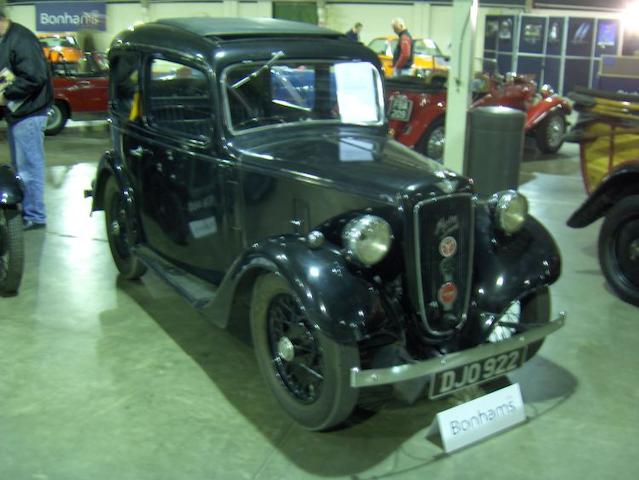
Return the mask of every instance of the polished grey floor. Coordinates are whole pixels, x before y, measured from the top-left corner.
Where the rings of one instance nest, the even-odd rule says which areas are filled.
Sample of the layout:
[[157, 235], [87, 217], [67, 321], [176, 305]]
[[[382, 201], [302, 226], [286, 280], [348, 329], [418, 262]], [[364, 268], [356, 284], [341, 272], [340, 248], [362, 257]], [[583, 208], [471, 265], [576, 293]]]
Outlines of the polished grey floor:
[[[101, 126], [91, 130], [70, 129], [46, 141], [48, 159], [46, 196], [49, 218], [47, 230], [26, 232], [27, 263], [21, 294], [0, 300], [0, 479], [70, 480], [75, 479], [302, 479], [306, 478], [399, 479], [567, 479], [635, 478], [639, 462], [638, 434], [639, 416], [639, 310], [618, 300], [606, 285], [597, 264], [596, 245], [599, 223], [581, 231], [565, 227], [566, 218], [585, 197], [580, 178], [576, 146], [566, 145], [558, 156], [547, 158], [528, 148], [522, 174], [522, 191], [529, 195], [532, 211], [552, 230], [564, 256], [563, 276], [553, 289], [554, 310], [565, 309], [570, 313], [567, 326], [547, 340], [539, 356], [509, 378], [521, 385], [529, 421], [511, 430], [447, 457], [437, 444], [425, 439], [425, 431], [437, 412], [483, 391], [478, 389], [431, 403], [425, 401], [406, 407], [390, 403], [379, 406], [377, 413], [344, 430], [322, 434], [305, 432], [290, 421], [281, 411], [262, 382], [250, 347], [228, 332], [211, 327], [151, 273], [135, 284], [119, 280], [105, 240], [102, 212], [89, 217], [89, 200], [83, 199], [83, 190], [89, 186], [100, 153], [108, 147], [108, 135]], [[7, 161], [6, 142], [0, 143], [0, 162]]]

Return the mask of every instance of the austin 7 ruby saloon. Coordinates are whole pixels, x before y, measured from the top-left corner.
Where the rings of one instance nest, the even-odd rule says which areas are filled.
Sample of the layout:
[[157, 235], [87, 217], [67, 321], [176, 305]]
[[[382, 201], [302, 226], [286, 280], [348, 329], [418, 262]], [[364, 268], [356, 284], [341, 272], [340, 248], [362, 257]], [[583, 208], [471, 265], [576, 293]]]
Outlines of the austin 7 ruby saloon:
[[192, 18], [159, 20], [122, 32], [109, 48], [112, 148], [100, 160], [92, 190], [94, 210], [104, 210], [110, 251], [122, 278], [137, 279], [150, 268], [216, 325], [250, 328], [258, 366], [268, 387], [288, 415], [308, 429], [323, 430], [342, 424], [356, 407], [361, 390], [381, 386], [394, 387], [399, 395], [425, 391], [433, 399], [515, 370], [538, 351], [545, 337], [564, 324], [564, 315], [551, 316], [549, 287], [560, 275], [560, 254], [549, 232], [528, 213], [526, 198], [514, 191], [501, 191], [486, 203], [475, 198], [471, 182], [388, 137], [381, 66], [374, 52], [336, 32], [310, 25], [271, 19]]
[[[442, 160], [444, 152], [445, 124], [447, 93], [444, 85], [445, 77], [437, 76], [427, 81], [413, 77], [402, 77], [386, 80], [390, 135], [400, 142], [435, 160]], [[510, 75], [505, 78], [498, 75], [481, 75], [475, 83], [474, 101], [470, 108], [485, 106], [504, 106], [524, 111], [527, 116], [524, 128], [526, 134], [534, 137], [538, 148], [544, 153], [555, 153], [563, 143], [567, 123], [566, 118], [571, 112], [571, 108], [565, 99], [556, 95], [550, 86], [544, 85], [538, 92], [534, 81], [522, 76]]]

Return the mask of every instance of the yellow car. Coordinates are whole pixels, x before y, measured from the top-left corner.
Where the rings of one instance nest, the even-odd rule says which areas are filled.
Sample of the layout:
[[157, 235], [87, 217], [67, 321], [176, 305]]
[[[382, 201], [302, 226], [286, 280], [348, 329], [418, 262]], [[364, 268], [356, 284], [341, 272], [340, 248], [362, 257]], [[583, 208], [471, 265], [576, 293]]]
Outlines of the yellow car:
[[45, 33], [37, 35], [42, 47], [46, 58], [51, 62], [67, 62], [74, 63], [79, 61], [83, 56], [83, 52], [74, 33]]
[[[433, 72], [438, 71], [448, 71], [448, 62], [447, 58], [432, 39], [414, 38], [414, 62], [411, 71], [412, 75], [424, 77], [430, 77]], [[387, 77], [391, 77], [393, 72], [392, 65], [393, 53], [397, 45], [398, 40], [397, 36], [391, 36], [374, 38], [367, 46], [377, 54], [383, 66], [384, 72]]]

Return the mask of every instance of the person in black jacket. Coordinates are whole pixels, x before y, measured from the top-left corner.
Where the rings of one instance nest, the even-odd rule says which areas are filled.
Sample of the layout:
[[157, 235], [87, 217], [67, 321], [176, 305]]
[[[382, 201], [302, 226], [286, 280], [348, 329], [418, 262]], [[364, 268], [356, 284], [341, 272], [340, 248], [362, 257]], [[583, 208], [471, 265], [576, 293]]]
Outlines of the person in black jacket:
[[23, 216], [24, 228], [28, 230], [45, 227], [46, 217], [44, 202], [44, 170], [45, 166], [44, 147], [44, 131], [47, 120], [47, 114], [53, 100], [53, 89], [50, 71], [44, 56], [42, 48], [37, 38], [31, 31], [19, 24], [10, 21], [5, 14], [4, 10], [0, 7], [0, 75], [4, 74], [8, 80], [6, 86], [0, 93], [0, 103], [5, 109], [5, 119], [8, 125], [8, 137], [12, 163], [22, 179], [24, 184]]
[[348, 39], [352, 41], [359, 42], [360, 40], [359, 36], [363, 27], [362, 23], [361, 22], [357, 22], [354, 26], [345, 33], [345, 35]]

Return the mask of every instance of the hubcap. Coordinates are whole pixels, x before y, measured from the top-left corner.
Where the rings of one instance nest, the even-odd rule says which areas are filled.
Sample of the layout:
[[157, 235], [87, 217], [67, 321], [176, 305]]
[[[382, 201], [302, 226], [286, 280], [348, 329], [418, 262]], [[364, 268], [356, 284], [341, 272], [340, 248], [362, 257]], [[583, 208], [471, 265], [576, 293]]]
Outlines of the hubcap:
[[547, 138], [549, 146], [553, 147], [557, 147], [561, 142], [563, 138], [564, 130], [564, 123], [562, 118], [558, 116], [554, 116], [549, 122], [547, 132]]
[[616, 269], [622, 282], [628, 287], [634, 289], [639, 288], [639, 219], [631, 219], [623, 224], [617, 232], [612, 241], [613, 253], [616, 265]]
[[639, 260], [639, 239], [636, 239], [631, 243], [630, 248], [630, 260], [635, 261]]
[[437, 127], [432, 133], [429, 139], [427, 146], [427, 156], [431, 158], [436, 160], [440, 160], [443, 156], [445, 143], [445, 132], [444, 127]]
[[295, 348], [292, 342], [286, 337], [282, 337], [279, 341], [277, 347], [278, 354], [281, 359], [287, 362], [291, 362], [295, 356]]
[[47, 128], [54, 128], [60, 123], [61, 119], [61, 114], [60, 109], [54, 106], [49, 109], [47, 117]]
[[120, 225], [118, 221], [116, 220], [115, 220], [111, 222], [111, 231], [114, 236], [119, 236], [121, 231]]

